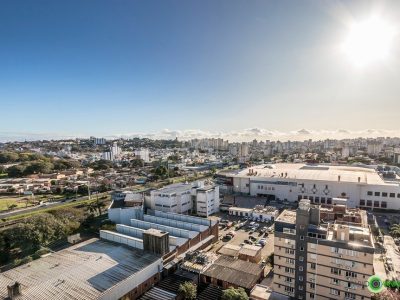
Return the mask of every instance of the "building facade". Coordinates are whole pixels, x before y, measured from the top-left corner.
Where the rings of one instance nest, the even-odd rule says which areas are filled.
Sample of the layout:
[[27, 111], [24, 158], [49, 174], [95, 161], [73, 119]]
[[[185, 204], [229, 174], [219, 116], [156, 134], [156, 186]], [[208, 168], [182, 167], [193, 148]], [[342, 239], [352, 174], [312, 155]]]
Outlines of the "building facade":
[[[323, 210], [320, 206], [312, 205], [309, 200], [300, 200], [298, 211], [291, 211], [285, 210], [277, 219], [275, 225], [274, 252], [274, 277], [273, 284], [274, 292], [289, 299], [370, 299], [371, 295], [365, 283], [374, 272], [373, 264], [374, 246], [372, 235], [368, 226], [365, 211], [356, 209], [348, 210], [344, 205], [337, 205], [329, 210]], [[322, 224], [321, 219], [328, 214], [333, 216], [334, 221]]]
[[273, 200], [296, 202], [302, 199], [309, 199], [312, 203], [324, 205], [332, 205], [332, 198], [346, 198], [348, 206], [353, 208], [358, 207], [369, 209], [388, 209], [395, 210], [400, 209], [400, 176], [394, 172], [389, 176], [385, 172], [381, 172], [378, 168], [324, 165], [290, 164], [267, 164], [244, 169], [230, 173], [224, 174], [230, 181], [233, 192], [247, 195], [263, 197]]

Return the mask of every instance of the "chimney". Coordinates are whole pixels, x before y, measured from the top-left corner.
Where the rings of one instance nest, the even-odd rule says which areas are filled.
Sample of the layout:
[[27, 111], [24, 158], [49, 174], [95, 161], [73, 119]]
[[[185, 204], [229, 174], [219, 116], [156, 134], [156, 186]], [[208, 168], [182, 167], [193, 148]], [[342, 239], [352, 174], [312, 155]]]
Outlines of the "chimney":
[[20, 295], [21, 293], [21, 287], [20, 283], [16, 281], [13, 285], [9, 285], [7, 286], [8, 296], [9, 299], [14, 299], [14, 297]]

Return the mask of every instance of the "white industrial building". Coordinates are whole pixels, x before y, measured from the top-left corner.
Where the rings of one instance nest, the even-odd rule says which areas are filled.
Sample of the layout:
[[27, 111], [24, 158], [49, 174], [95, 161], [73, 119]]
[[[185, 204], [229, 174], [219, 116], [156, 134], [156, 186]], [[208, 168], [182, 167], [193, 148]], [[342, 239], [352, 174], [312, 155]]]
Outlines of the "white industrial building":
[[200, 181], [193, 183], [180, 183], [169, 185], [157, 190], [151, 191], [150, 198], [150, 205], [151, 209], [165, 212], [169, 212], [183, 214], [187, 214], [190, 212], [196, 213], [200, 216], [204, 216], [206, 217], [218, 211], [219, 211], [219, 187], [215, 185]]
[[252, 208], [230, 207], [228, 211], [229, 211], [229, 215], [231, 215], [241, 217], [247, 217], [254, 220], [258, 220], [262, 222], [266, 222], [275, 220], [278, 216], [279, 215], [279, 211], [275, 208], [270, 206], [264, 207], [259, 205], [254, 208]]
[[275, 200], [295, 202], [301, 199], [309, 199], [312, 203], [331, 205], [333, 198], [346, 198], [349, 207], [358, 207], [370, 209], [390, 209], [395, 210], [400, 209], [400, 177], [395, 171], [387, 172], [381, 172], [376, 168], [368, 166], [315, 165], [282, 163], [284, 164], [272, 164], [260, 165], [224, 174], [226, 178], [225, 183], [232, 192], [253, 196], [266, 197], [271, 200]]
[[108, 209], [108, 218], [115, 223], [120, 224], [118, 223], [126, 224], [130, 222], [130, 219], [137, 218], [141, 218], [143, 214], [143, 209], [144, 197], [143, 193], [137, 193], [130, 191], [114, 191], [111, 196], [112, 196], [112, 201]]

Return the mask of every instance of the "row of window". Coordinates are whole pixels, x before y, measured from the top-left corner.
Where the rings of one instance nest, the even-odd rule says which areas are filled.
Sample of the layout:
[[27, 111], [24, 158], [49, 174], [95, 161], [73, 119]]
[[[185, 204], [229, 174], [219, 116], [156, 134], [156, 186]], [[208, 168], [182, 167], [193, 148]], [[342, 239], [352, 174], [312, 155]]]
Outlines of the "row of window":
[[[382, 197], [387, 197], [394, 198], [396, 197], [396, 193], [379, 192], [367, 191], [367, 195], [369, 196]], [[400, 193], [397, 193], [397, 198], [400, 198]]]
[[306, 199], [310, 200], [311, 203], [320, 204], [326, 204], [331, 205], [332, 203], [332, 198], [328, 197], [309, 196], [299, 195], [298, 196], [298, 201], [303, 200], [301, 199]]
[[375, 201], [369, 200], [360, 199], [359, 206], [362, 207], [370, 207], [383, 208], [387, 208], [387, 202], [385, 201], [381, 201], [373, 200]]
[[270, 190], [274, 191], [276, 189], [273, 187], [269, 187], [265, 186], [265, 188], [263, 185], [259, 185], [258, 184], [257, 189], [261, 190], [265, 189], [266, 190], [272, 191]]
[[178, 204], [170, 205], [165, 205], [159, 204], [155, 204], [156, 207], [161, 207], [170, 208], [178, 206], [176, 205]]

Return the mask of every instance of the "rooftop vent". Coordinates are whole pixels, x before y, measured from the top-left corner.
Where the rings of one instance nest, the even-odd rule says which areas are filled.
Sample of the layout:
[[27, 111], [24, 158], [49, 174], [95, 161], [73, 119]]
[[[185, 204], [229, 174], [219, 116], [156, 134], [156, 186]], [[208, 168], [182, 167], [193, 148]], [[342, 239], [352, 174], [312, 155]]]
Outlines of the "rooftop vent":
[[20, 295], [21, 293], [21, 285], [20, 283], [16, 281], [13, 285], [9, 285], [7, 286], [8, 296], [9, 299], [14, 299], [14, 297]]

